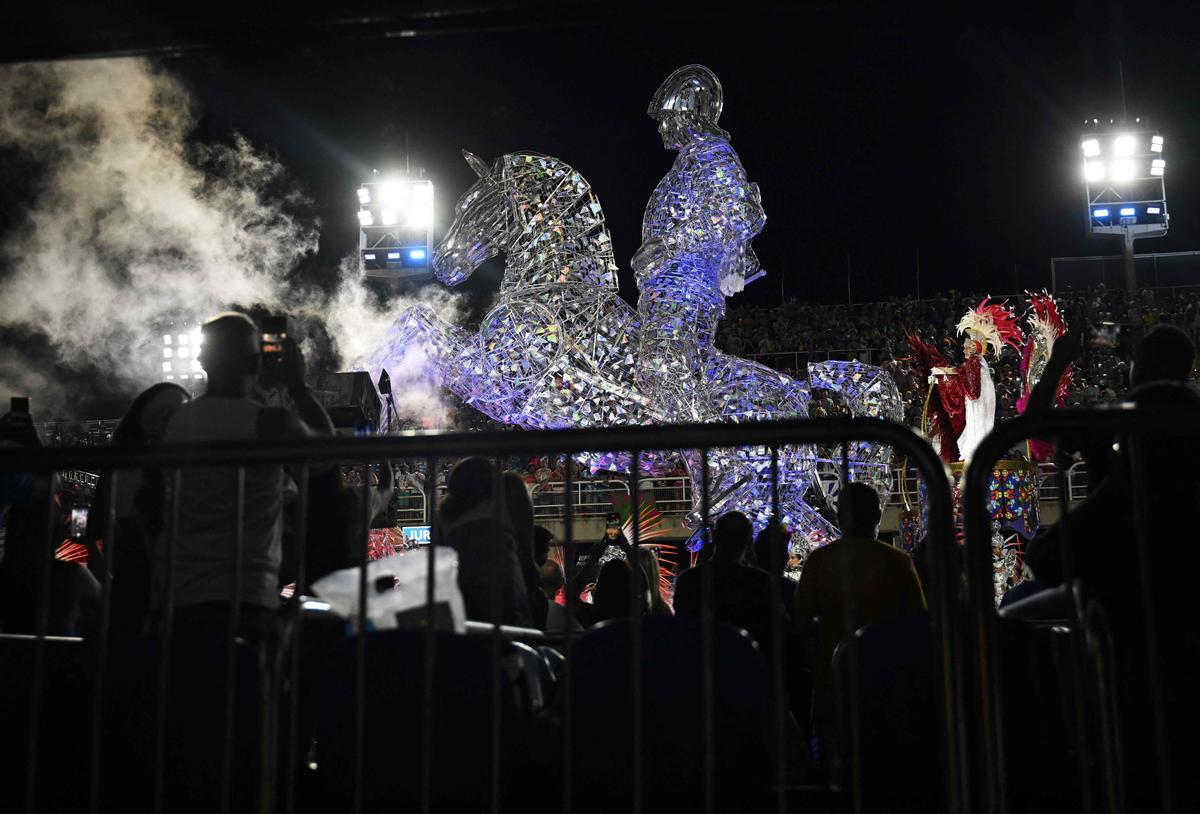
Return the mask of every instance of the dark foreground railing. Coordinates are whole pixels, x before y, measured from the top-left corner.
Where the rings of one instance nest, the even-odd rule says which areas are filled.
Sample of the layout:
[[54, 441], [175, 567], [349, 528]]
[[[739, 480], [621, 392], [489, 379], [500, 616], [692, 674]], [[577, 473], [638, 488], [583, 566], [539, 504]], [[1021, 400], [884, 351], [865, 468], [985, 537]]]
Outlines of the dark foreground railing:
[[[442, 635], [438, 631], [434, 592], [438, 513], [432, 512], [423, 624], [423, 644], [412, 652], [407, 634], [398, 634], [397, 652], [421, 654], [400, 671], [375, 648], [379, 634], [346, 636], [345, 621], [331, 621], [325, 603], [304, 598], [309, 501], [313, 472], [323, 464], [362, 464], [404, 459], [422, 461], [434, 473], [442, 460], [481, 455], [493, 460], [493, 496], [503, 496], [500, 459], [532, 450], [546, 455], [627, 450], [635, 462], [649, 450], [695, 450], [706, 463], [711, 448], [737, 446], [769, 447], [778, 514], [778, 447], [791, 444], [843, 445], [853, 439], [889, 444], [909, 459], [929, 485], [928, 579], [940, 748], [928, 758], [944, 768], [941, 794], [946, 812], [968, 811], [964, 700], [954, 598], [957, 581], [950, 495], [943, 467], [927, 444], [906, 427], [868, 418], [740, 424], [314, 440], [306, 443], [6, 450], [0, 457], [0, 473], [48, 474], [73, 467], [104, 473], [116, 481], [129, 471], [159, 470], [169, 497], [159, 554], [166, 561], [157, 643], [145, 664], [146, 703], [132, 705], [148, 736], [149, 753], [114, 758], [111, 742], [114, 688], [108, 679], [118, 658], [109, 645], [114, 577], [111, 566], [120, 547], [115, 487], [102, 511], [108, 515], [99, 628], [88, 646], [91, 654], [90, 718], [79, 725], [88, 733], [71, 759], [84, 767], [87, 811], [106, 808], [107, 771], [126, 772], [122, 759], [149, 766], [149, 811], [169, 810], [168, 788], [188, 782], [166, 772], [174, 749], [189, 737], [176, 712], [179, 665], [203, 652], [213, 675], [221, 674], [220, 736], [208, 758], [217, 768], [215, 794], [219, 810], [295, 811], [324, 791], [306, 787], [298, 768], [306, 763], [307, 733], [326, 725], [349, 736], [332, 759], [349, 767], [334, 804], [341, 810], [376, 809], [363, 768], [379, 765], [367, 750], [380, 748], [375, 735], [394, 688], [377, 686], [368, 673], [375, 669], [422, 694], [420, 721], [395, 722], [420, 732], [419, 810], [437, 810], [446, 768], [436, 764], [434, 745], [446, 720], [454, 721], [453, 681], [446, 682]], [[266, 464], [288, 464], [299, 491], [294, 507], [297, 594], [282, 607], [247, 667], [241, 602], [228, 602], [224, 640], [213, 647], [177, 641], [174, 599], [182, 472], [201, 465], [228, 468], [237, 475], [236, 529], [229, 556], [236, 598], [243, 579], [246, 468]], [[39, 745], [52, 711], [63, 699], [46, 695], [51, 649], [61, 645], [48, 633], [56, 505], [48, 490], [33, 636], [22, 640], [28, 656], [28, 719], [25, 746], [23, 810], [40, 811], [49, 767]], [[519, 643], [544, 644], [544, 636], [501, 627], [499, 581], [493, 578], [489, 688], [491, 717], [487, 765], [462, 766], [463, 783], [486, 784], [487, 808], [499, 812], [510, 788], [513, 745], [505, 705], [512, 679], [506, 664], [535, 651]], [[635, 590], [631, 591], [627, 649], [631, 724], [627, 745], [631, 811], [645, 811], [652, 803], [643, 792], [648, 777], [657, 771], [661, 755], [646, 753], [647, 647], [666, 647]], [[723, 676], [714, 659], [727, 633], [712, 620], [712, 577], [705, 581], [699, 630], [702, 757], [695, 773], [704, 812], [716, 810], [719, 742], [713, 711], [729, 702]], [[576, 661], [581, 633], [556, 639], [561, 771], [558, 810], [587, 810], [571, 754], [591, 733], [577, 731], [579, 704], [572, 686], [592, 686]], [[791, 806], [782, 646], [785, 633], [778, 618], [773, 625], [769, 701], [774, 717], [769, 808], [782, 812]], [[345, 692], [345, 721], [306, 720], [303, 701], [322, 665], [307, 664], [310, 639], [315, 652], [326, 653], [352, 681], [329, 692]], [[850, 648], [850, 792], [857, 809], [863, 800], [862, 734], [855, 648]], [[246, 732], [238, 687], [248, 673], [257, 687], [257, 733]], [[367, 631], [368, 597], [377, 589], [360, 568], [354, 630]], [[363, 488], [357, 533], [367, 560], [370, 489]], [[249, 758], [257, 761], [252, 807], [238, 792]], [[565, 550], [572, 551], [572, 502], [564, 505]], [[504, 527], [505, 500], [492, 500], [494, 528]], [[435, 478], [426, 478], [426, 505], [435, 506]], [[395, 761], [405, 762], [405, 740], [397, 735]], [[565, 557], [567, 585], [574, 575], [574, 555]], [[324, 652], [316, 640], [331, 636], [339, 642]], [[632, 506], [639, 505], [638, 478], [632, 478]], [[258, 754], [247, 757], [245, 742], [257, 739]], [[461, 676], [463, 688], [480, 678], [467, 672]], [[702, 486], [702, 506], [710, 505], [707, 479]], [[563, 494], [573, 495], [569, 466]], [[633, 523], [633, 546], [638, 546], [639, 523]], [[771, 580], [774, 599], [779, 600], [779, 580]], [[492, 545], [492, 563], [498, 566], [499, 546]]]
[[[991, 814], [1024, 809], [1014, 788], [1029, 781], [1007, 764], [1032, 737], [1012, 724], [1014, 688], [1003, 678], [1011, 673], [1012, 630], [1004, 631], [994, 603], [990, 520], [987, 509], [987, 485], [994, 462], [1030, 437], [1052, 441], [1059, 453], [1057, 477], [1070, 470], [1062, 450], [1089, 447], [1092, 452], [1114, 451], [1110, 489], [1090, 498], [1107, 501], [1097, 514], [1115, 530], [1132, 526], [1127, 559], [1106, 566], [1127, 575], [1129, 596], [1141, 596], [1135, 611], [1142, 657], [1137, 667], [1144, 681], [1151, 735], [1135, 745], [1151, 757], [1153, 777], [1141, 776], [1142, 788], [1127, 787], [1124, 761], [1145, 755], [1122, 755], [1119, 681], [1131, 682], [1130, 670], [1116, 679], [1109, 618], [1077, 577], [1082, 568], [1075, 552], [1088, 551], [1078, 543], [1094, 544], [1100, 557], [1099, 541], [1072, 541], [1072, 523], [1058, 524], [1064, 585], [1057, 602], [1046, 601], [1013, 615], [1064, 639], [1063, 662], [1072, 732], [1065, 746], [1073, 752], [1076, 773], [1068, 794], [1083, 812], [1158, 811], [1183, 810], [1185, 778], [1169, 776], [1172, 758], [1168, 735], [1168, 709], [1164, 699], [1162, 619], [1155, 619], [1156, 591], [1152, 583], [1151, 552], [1170, 557], [1172, 546], [1195, 546], [1194, 521], [1165, 518], [1181, 531], [1177, 539], [1151, 541], [1149, 476], [1167, 473], [1173, 491], [1195, 465], [1200, 417], [1194, 413], [1135, 410], [1128, 404], [1106, 409], [1055, 410], [1039, 418], [1021, 417], [1000, 425], [980, 444], [967, 471], [962, 499], [966, 536], [966, 567], [973, 668], [964, 680], [977, 688], [978, 703], [967, 713], [978, 720], [978, 742], [970, 774], [977, 786], [976, 809]], [[1060, 517], [1067, 517], [1070, 490], [1059, 483]], [[1195, 515], [1195, 504], [1168, 506], [1186, 516]], [[1131, 726], [1131, 710], [1125, 710], [1124, 726]]]

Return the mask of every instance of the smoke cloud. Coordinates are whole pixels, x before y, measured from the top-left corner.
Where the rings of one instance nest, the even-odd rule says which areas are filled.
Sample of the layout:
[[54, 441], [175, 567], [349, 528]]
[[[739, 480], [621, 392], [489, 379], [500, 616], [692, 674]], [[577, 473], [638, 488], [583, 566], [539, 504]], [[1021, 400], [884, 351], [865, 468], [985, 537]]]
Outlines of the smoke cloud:
[[[35, 166], [36, 180], [29, 203], [0, 245], [0, 330], [45, 337], [57, 363], [76, 370], [87, 369], [132, 393], [162, 378], [160, 326], [192, 326], [228, 306], [261, 307], [323, 322], [345, 360], [364, 358], [382, 339], [403, 302], [377, 303], [359, 281], [353, 256], [337, 270], [341, 281], [331, 295], [293, 278], [297, 264], [317, 250], [320, 223], [303, 213], [310, 202], [277, 160], [234, 134], [227, 143], [198, 144], [191, 138], [198, 110], [182, 84], [144, 59], [122, 59], [0, 67], [0, 148]], [[0, 353], [0, 392], [34, 393], [40, 405], [69, 413], [69, 397], [43, 371], [12, 352]], [[405, 403], [415, 419], [449, 416], [436, 387], [413, 386], [415, 397]], [[454, 299], [438, 291], [436, 309], [453, 320]]]

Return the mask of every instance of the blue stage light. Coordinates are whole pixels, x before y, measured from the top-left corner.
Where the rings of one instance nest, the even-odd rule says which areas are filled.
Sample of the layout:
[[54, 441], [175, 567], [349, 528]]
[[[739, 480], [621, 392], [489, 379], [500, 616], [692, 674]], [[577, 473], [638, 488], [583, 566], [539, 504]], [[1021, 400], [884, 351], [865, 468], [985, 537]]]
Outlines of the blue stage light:
[[400, 259], [400, 252], [387, 252], [387, 260], [396, 260]]
[[1100, 208], [1093, 211], [1093, 217], [1100, 218], [1108, 217], [1110, 213], [1107, 208]]
[[413, 261], [420, 261], [425, 260], [427, 254], [425, 249], [413, 249], [409, 251], [409, 259]]
[[1161, 207], [1155, 206], [1147, 207], [1146, 213], [1152, 215], [1157, 215], [1161, 214]]
[[1124, 207], [1119, 210], [1120, 216], [1125, 217], [1136, 216], [1136, 209], [1133, 207]]

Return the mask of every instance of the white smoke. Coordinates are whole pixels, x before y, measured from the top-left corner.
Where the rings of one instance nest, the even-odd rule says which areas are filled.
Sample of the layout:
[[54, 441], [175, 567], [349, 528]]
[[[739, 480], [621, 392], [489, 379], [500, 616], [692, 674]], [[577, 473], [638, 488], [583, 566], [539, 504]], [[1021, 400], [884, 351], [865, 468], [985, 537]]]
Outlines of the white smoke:
[[[435, 354], [418, 340], [409, 340], [399, 347], [397, 342], [388, 340], [399, 313], [404, 309], [419, 304], [414, 300], [404, 300], [395, 309], [381, 310], [374, 305], [370, 293], [358, 281], [356, 275], [357, 257], [348, 257], [342, 263], [340, 286], [325, 305], [324, 321], [330, 334], [336, 337], [341, 354], [349, 369], [368, 369], [376, 379], [381, 369], [386, 369], [391, 379], [395, 410], [400, 418], [417, 420], [426, 428], [447, 428], [456, 424], [456, 411], [432, 373], [431, 360]], [[429, 308], [441, 319], [452, 324], [462, 317], [464, 309], [461, 298], [444, 289], [430, 286], [423, 291], [420, 304]]]
[[[307, 202], [279, 162], [236, 135], [228, 143], [197, 144], [190, 139], [196, 120], [196, 108], [182, 84], [144, 59], [122, 59], [0, 67], [0, 147], [9, 148], [39, 169], [33, 200], [0, 249], [0, 328], [32, 330], [48, 337], [57, 360], [72, 368], [92, 367], [119, 385], [135, 390], [161, 378], [159, 325], [192, 325], [231, 305], [258, 306], [324, 321], [345, 359], [361, 358], [381, 341], [402, 302], [379, 308], [360, 284], [352, 262], [343, 263], [341, 285], [331, 297], [297, 285], [288, 275], [318, 247], [319, 223], [298, 214]], [[0, 392], [26, 393], [37, 386], [40, 405], [67, 400], [46, 377], [10, 353], [0, 358]], [[411, 407], [421, 419], [425, 410], [447, 415], [438, 391], [431, 389]]]

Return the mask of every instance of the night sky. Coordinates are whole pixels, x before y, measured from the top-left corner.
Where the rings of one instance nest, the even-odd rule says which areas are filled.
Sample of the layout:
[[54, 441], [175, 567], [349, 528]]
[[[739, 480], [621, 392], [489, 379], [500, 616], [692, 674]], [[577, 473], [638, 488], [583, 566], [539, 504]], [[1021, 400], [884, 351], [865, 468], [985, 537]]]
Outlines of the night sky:
[[[406, 142], [413, 167], [423, 167], [438, 189], [436, 236], [447, 226], [454, 201], [475, 179], [459, 153], [464, 147], [489, 160], [507, 151], [534, 150], [566, 159], [593, 184], [608, 218], [627, 300], [637, 299], [628, 261], [638, 247], [644, 203], [673, 160], [645, 112], [652, 93], [673, 68], [696, 61], [712, 68], [724, 83], [725, 111], [721, 120], [750, 175], [760, 185], [768, 221], [754, 248], [768, 274], [731, 302], [777, 303], [782, 294], [809, 303], [870, 301], [917, 294], [928, 295], [953, 289], [1000, 294], [1050, 285], [1050, 257], [1117, 253], [1117, 244], [1086, 238], [1080, 145], [1083, 120], [1122, 116], [1121, 63], [1129, 118], [1144, 117], [1165, 136], [1171, 232], [1166, 238], [1138, 242], [1138, 252], [1200, 250], [1197, 150], [1200, 146], [1200, 19], [1190, 3], [1011, 2], [947, 13], [932, 4], [829, 3], [782, 9], [758, 2], [676, 14], [680, 6], [602, 5], [579, 0], [550, 8], [550, 25], [525, 9], [510, 27], [499, 4], [440, 0], [460, 17], [423, 17], [418, 3], [386, 6], [406, 18], [389, 29], [418, 28], [417, 37], [381, 36], [346, 8], [310, 24], [303, 15], [258, 17], [252, 25], [209, 5], [169, 9], [136, 0], [132, 8], [23, 6], [0, 36], [0, 59], [26, 52], [61, 56], [117, 48], [122, 34], [148, 24], [152, 33], [126, 52], [158, 45], [153, 61], [188, 86], [200, 114], [195, 140], [230, 142], [235, 131], [278, 158], [313, 202], [322, 224], [320, 250], [289, 278], [336, 287], [339, 262], [357, 248], [356, 188], [372, 171], [403, 168]], [[53, 356], [45, 337], [3, 329], [0, 338], [74, 393], [86, 394], [88, 415], [115, 414], [130, 394], [113, 390], [104, 373]], [[38, 183], [0, 150], [0, 234], [14, 227]], [[492, 260], [465, 285], [477, 315], [497, 289], [503, 264]], [[178, 30], [153, 34], [189, 13], [214, 21], [200, 38], [216, 47], [181, 47]]]
[[[321, 253], [310, 273], [320, 275], [356, 244], [354, 189], [372, 168], [403, 167], [406, 137], [413, 165], [424, 167], [439, 189], [439, 226], [444, 228], [452, 202], [474, 178], [458, 153], [463, 147], [489, 158], [525, 148], [552, 154], [572, 163], [596, 188], [607, 215], [630, 299], [635, 296], [627, 262], [638, 246], [644, 201], [672, 161], [644, 112], [651, 93], [672, 69], [692, 61], [709, 65], [724, 84], [726, 105], [721, 121], [762, 193], [769, 222], [754, 246], [768, 274], [738, 299], [771, 303], [784, 291], [806, 302], [845, 302], [847, 268], [855, 301], [916, 294], [919, 251], [922, 294], [953, 288], [1004, 292], [1049, 284], [1050, 256], [1113, 253], [1116, 245], [1085, 238], [1079, 152], [1082, 119], [1122, 115], [1117, 58], [1123, 63], [1129, 117], [1146, 116], [1166, 136], [1171, 235], [1139, 244], [1139, 252], [1197, 249], [1194, 145], [1200, 145], [1200, 55], [1191, 18], [1155, 7], [1154, 13], [1081, 3], [1016, 4], [954, 15], [851, 3], [811, 9], [519, 30], [193, 53], [162, 62], [188, 82], [205, 114], [199, 136], [218, 139], [234, 128], [278, 155], [317, 202], [324, 224]], [[496, 286], [487, 269], [471, 285], [479, 292]]]

